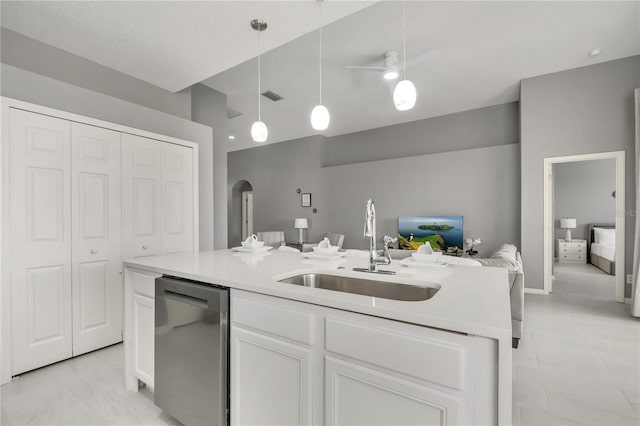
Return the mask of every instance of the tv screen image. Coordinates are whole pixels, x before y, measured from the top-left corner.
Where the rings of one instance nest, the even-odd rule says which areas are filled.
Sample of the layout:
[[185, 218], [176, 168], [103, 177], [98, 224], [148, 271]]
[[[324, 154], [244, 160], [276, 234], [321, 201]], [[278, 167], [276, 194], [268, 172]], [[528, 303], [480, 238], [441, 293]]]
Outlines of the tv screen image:
[[463, 216], [402, 216], [398, 218], [399, 249], [416, 250], [422, 245], [428, 242], [434, 251], [440, 251], [459, 254], [463, 252]]

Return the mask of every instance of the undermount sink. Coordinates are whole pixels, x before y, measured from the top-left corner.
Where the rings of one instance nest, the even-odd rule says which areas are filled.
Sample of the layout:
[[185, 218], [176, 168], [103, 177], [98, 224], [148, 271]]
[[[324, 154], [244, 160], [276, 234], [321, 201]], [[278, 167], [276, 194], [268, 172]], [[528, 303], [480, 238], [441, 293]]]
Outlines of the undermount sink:
[[403, 301], [421, 301], [430, 299], [438, 292], [438, 288], [426, 287], [421, 286], [380, 281], [350, 277], [325, 274], [307, 273], [279, 280], [279, 282], [303, 286], [363, 295], [380, 298]]

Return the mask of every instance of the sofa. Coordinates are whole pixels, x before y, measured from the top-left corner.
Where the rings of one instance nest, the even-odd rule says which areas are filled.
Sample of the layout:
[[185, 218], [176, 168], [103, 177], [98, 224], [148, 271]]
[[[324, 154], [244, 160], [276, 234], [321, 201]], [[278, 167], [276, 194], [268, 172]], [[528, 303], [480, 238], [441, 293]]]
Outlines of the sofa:
[[475, 259], [484, 266], [499, 267], [507, 268], [508, 272], [510, 290], [512, 329], [512, 347], [517, 348], [523, 332], [524, 306], [524, 280], [523, 267], [521, 255], [517, 250], [516, 246], [512, 244], [504, 244], [489, 258], [479, 258]]

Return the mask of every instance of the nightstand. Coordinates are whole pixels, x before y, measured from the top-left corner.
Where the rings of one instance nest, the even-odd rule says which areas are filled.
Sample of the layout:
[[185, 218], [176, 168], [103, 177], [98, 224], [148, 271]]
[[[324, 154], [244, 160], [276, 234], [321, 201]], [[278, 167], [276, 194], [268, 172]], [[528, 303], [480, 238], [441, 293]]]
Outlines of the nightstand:
[[558, 239], [558, 259], [560, 263], [586, 263], [587, 259], [587, 244], [586, 240], [582, 240], [574, 239], [570, 240]]

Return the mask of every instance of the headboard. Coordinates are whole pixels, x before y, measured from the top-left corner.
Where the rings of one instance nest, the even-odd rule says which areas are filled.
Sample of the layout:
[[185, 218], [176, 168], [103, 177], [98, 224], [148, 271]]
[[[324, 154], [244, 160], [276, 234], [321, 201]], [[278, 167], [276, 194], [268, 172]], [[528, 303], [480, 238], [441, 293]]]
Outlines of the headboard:
[[589, 237], [587, 245], [587, 251], [590, 253], [591, 242], [592, 243], [594, 239], [594, 232], [593, 228], [598, 227], [596, 228], [615, 229], [615, 224], [609, 223], [591, 223], [593, 224], [589, 224]]

